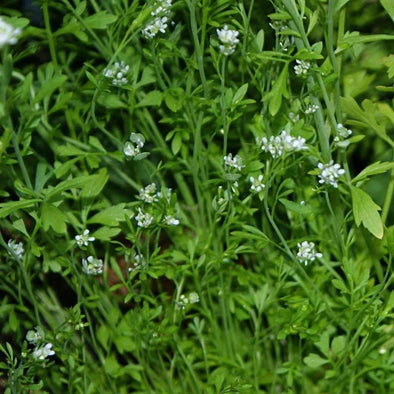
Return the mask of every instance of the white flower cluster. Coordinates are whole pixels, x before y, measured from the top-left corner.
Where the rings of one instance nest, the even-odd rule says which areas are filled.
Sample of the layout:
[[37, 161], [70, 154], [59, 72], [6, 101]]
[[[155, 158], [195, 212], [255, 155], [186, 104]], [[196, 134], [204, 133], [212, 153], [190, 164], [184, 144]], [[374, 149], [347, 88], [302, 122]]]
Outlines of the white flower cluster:
[[175, 226], [179, 225], [180, 221], [171, 215], [166, 215], [164, 218], [164, 223], [169, 226]]
[[312, 114], [316, 112], [319, 108], [319, 106], [314, 104], [315, 105], [309, 105], [305, 111], [305, 114]]
[[171, 15], [171, 11], [170, 11], [172, 0], [162, 0], [160, 1], [156, 1], [154, 10], [151, 12], [151, 16], [154, 18], [152, 22], [146, 25], [142, 32], [143, 37], [147, 39], [151, 39], [156, 36], [160, 32], [164, 34], [168, 26], [167, 22], [168, 22]]
[[11, 25], [4, 21], [4, 20], [1, 16], [0, 19], [0, 49], [7, 45], [13, 45], [17, 43], [17, 38], [20, 34], [21, 33], [21, 29], [19, 28], [15, 28]]
[[29, 330], [26, 335], [26, 339], [29, 343], [37, 345], [33, 353], [34, 358], [39, 360], [43, 360], [50, 356], [54, 355], [56, 353], [52, 349], [52, 344], [47, 342], [44, 346], [42, 343], [44, 341], [45, 337], [43, 330], [39, 327], [36, 327], [35, 330]]
[[262, 137], [260, 141], [261, 149], [265, 152], [270, 153], [273, 158], [277, 158], [289, 152], [298, 151], [308, 149], [305, 145], [306, 140], [301, 137], [294, 137], [288, 134], [284, 129], [279, 136], [272, 136], [267, 139], [266, 137]]
[[141, 149], [142, 149], [145, 143], [145, 139], [142, 134], [132, 132], [130, 136], [130, 141], [127, 141], [124, 146], [123, 151], [125, 155], [125, 156], [134, 158], [139, 154], [141, 153]]
[[199, 302], [199, 296], [196, 292], [192, 292], [187, 296], [183, 294], [181, 295], [179, 300], [177, 303], [177, 304], [181, 309], [185, 309], [186, 305], [190, 304], [194, 304]]
[[277, 34], [279, 37], [279, 45], [281, 49], [285, 52], [287, 52], [289, 47], [294, 43], [294, 37], [287, 34], [285, 34], [281, 33], [289, 29], [288, 25], [284, 25], [282, 21], [275, 21], [271, 23], [268, 24], [277, 32]]
[[306, 266], [308, 263], [312, 262], [317, 258], [321, 258], [322, 254], [315, 251], [315, 245], [313, 242], [303, 241], [302, 243], [298, 243], [297, 246], [298, 246], [297, 259]]
[[249, 179], [251, 183], [250, 190], [255, 193], [258, 193], [265, 188], [265, 184], [263, 184], [263, 175], [260, 174], [257, 178], [255, 178], [251, 176]]
[[138, 213], [135, 218], [139, 227], [145, 228], [149, 227], [152, 223], [154, 218], [150, 213], [141, 211], [141, 208], [138, 208]]
[[82, 259], [82, 268], [83, 272], [89, 275], [97, 275], [102, 273], [103, 271], [103, 261], [100, 259], [94, 258], [93, 256], [89, 256], [85, 259]]
[[310, 67], [310, 63], [306, 61], [302, 60], [296, 59], [296, 63], [297, 63], [294, 67], [295, 74], [299, 76], [300, 75], [306, 75]]
[[88, 246], [89, 242], [91, 242], [95, 241], [95, 237], [91, 236], [89, 236], [90, 231], [87, 229], [85, 229], [81, 235], [76, 235], [75, 238], [76, 242], [79, 247], [86, 246]]
[[236, 170], [241, 171], [244, 166], [243, 166], [242, 162], [242, 158], [238, 155], [236, 155], [233, 157], [232, 153], [229, 153], [229, 154], [223, 157], [225, 167], [228, 167], [238, 169]]
[[103, 74], [106, 78], [112, 79], [111, 83], [115, 86], [119, 86], [126, 85], [128, 82], [127, 75], [130, 69], [130, 65], [126, 65], [124, 61], [120, 61], [122, 62], [115, 62], [113, 66], [112, 67], [108, 67], [104, 69]]
[[15, 240], [11, 239], [10, 239], [7, 244], [11, 251], [7, 252], [12, 256], [15, 255], [16, 258], [21, 259], [23, 258], [24, 252], [24, 247], [22, 242], [17, 243]]
[[151, 183], [153, 184], [150, 184], [144, 188], [141, 188], [139, 194], [139, 198], [143, 201], [150, 204], [154, 202], [157, 202], [158, 200], [156, 192], [157, 188], [155, 183]]
[[219, 48], [223, 55], [227, 56], [233, 54], [239, 41], [238, 37], [239, 33], [238, 31], [229, 29], [227, 25], [224, 25], [223, 29], [217, 29], [217, 34], [221, 44]]
[[337, 181], [340, 176], [344, 174], [345, 174], [345, 170], [341, 168], [342, 167], [338, 164], [333, 164], [333, 160], [331, 160], [328, 164], [318, 163], [318, 169], [322, 172], [319, 176], [319, 183], [323, 184], [324, 183], [332, 185], [334, 188], [338, 188], [338, 184]]

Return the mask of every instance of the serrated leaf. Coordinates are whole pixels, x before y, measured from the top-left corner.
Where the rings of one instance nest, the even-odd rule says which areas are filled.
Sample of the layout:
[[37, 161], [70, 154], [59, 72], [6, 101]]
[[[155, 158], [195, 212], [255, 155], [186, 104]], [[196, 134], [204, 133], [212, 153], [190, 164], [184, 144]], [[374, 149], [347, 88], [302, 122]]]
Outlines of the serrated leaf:
[[82, 188], [81, 195], [82, 198], [89, 198], [97, 196], [102, 190], [107, 182], [109, 178], [109, 176], [106, 169], [102, 169], [98, 174], [92, 175], [89, 176], [86, 181]]
[[356, 187], [352, 186], [351, 189], [353, 208], [353, 213], [357, 227], [362, 223], [364, 226], [371, 234], [380, 239], [383, 237], [383, 224], [380, 216], [378, 211], [382, 209], [372, 200], [372, 199], [367, 193], [360, 189]]
[[36, 203], [42, 201], [39, 199], [33, 199], [29, 200], [24, 200], [14, 201], [2, 203], [0, 205], [0, 218], [3, 218], [7, 216], [11, 213], [20, 209], [28, 208], [34, 206], [35, 204]]
[[352, 179], [352, 183], [355, 183], [364, 180], [368, 179], [369, 176], [383, 173], [393, 168], [394, 167], [394, 163], [386, 162], [381, 163], [383, 162], [378, 161], [378, 162], [372, 164], [367, 167], [359, 173], [356, 177]]
[[328, 361], [328, 360], [321, 357], [317, 354], [313, 353], [311, 353], [306, 357], [304, 359], [305, 364], [312, 368], [317, 368], [329, 362]]

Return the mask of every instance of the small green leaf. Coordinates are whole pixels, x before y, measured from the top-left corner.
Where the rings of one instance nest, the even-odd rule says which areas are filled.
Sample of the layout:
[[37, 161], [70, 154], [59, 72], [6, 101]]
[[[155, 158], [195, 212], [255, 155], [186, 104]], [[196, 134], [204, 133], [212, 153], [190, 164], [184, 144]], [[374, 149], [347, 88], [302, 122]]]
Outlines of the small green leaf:
[[312, 211], [311, 207], [307, 205], [308, 206], [305, 205], [281, 198], [278, 200], [288, 209], [302, 215], [310, 214]]
[[103, 210], [94, 215], [93, 217], [88, 220], [88, 223], [96, 223], [108, 226], [117, 226], [120, 221], [124, 221], [125, 213], [124, 209], [126, 204], [122, 203], [117, 205], [116, 205]]
[[170, 110], [174, 112], [176, 112], [181, 109], [183, 104], [184, 98], [184, 92], [182, 88], [171, 88], [166, 91], [164, 95], [164, 99], [165, 103]]
[[367, 167], [359, 173], [356, 177], [352, 179], [352, 183], [356, 183], [357, 182], [367, 180], [369, 176], [383, 173], [393, 168], [394, 167], [394, 163], [386, 162], [381, 163], [380, 161], [377, 162], [372, 164]]
[[142, 100], [137, 103], [135, 107], [154, 106], [160, 106], [163, 98], [163, 94], [159, 91], [155, 90], [156, 91], [149, 92]]
[[172, 140], [171, 145], [171, 149], [173, 154], [176, 155], [179, 151], [182, 145], [182, 137], [181, 133], [177, 133]]
[[329, 362], [325, 359], [314, 353], [311, 353], [306, 357], [304, 359], [305, 364], [312, 368], [317, 368]]
[[102, 227], [96, 231], [92, 234], [96, 239], [103, 241], [108, 241], [115, 236], [119, 234], [121, 230], [118, 228], [104, 227]]
[[42, 207], [41, 215], [44, 231], [48, 231], [50, 227], [57, 233], [66, 233], [66, 223], [67, 218], [65, 214], [57, 207], [47, 202], [43, 202]]
[[273, 85], [271, 91], [266, 96], [262, 98], [262, 101], [269, 101], [269, 111], [271, 116], [275, 116], [279, 110], [282, 102], [282, 97], [288, 98], [289, 96], [287, 88], [288, 64], [286, 63], [281, 73]]
[[117, 95], [113, 94], [102, 93], [99, 97], [97, 101], [98, 103], [108, 109], [127, 108], [127, 106]]
[[353, 212], [356, 223], [358, 227], [362, 222], [364, 226], [371, 234], [380, 239], [383, 237], [383, 226], [381, 218], [378, 212], [381, 208], [377, 205], [367, 193], [360, 189], [352, 186], [351, 190], [353, 206]]
[[94, 29], [106, 29], [108, 25], [113, 23], [117, 20], [117, 16], [109, 14], [105, 11], [101, 11], [94, 14], [84, 19], [84, 22], [89, 28]]
[[337, 355], [345, 348], [346, 344], [346, 337], [344, 336], [338, 336], [334, 338], [333, 339], [331, 345], [332, 353], [335, 355]]
[[244, 97], [247, 92], [248, 88], [248, 83], [246, 83], [240, 87], [235, 93], [232, 99], [232, 104], [235, 105], [239, 103]]
[[99, 195], [102, 190], [107, 182], [109, 178], [109, 176], [106, 169], [103, 169], [97, 174], [89, 176], [82, 188], [81, 197], [84, 198], [90, 198]]
[[0, 218], [3, 218], [7, 216], [11, 213], [20, 209], [28, 208], [34, 206], [35, 204], [36, 203], [42, 201], [39, 199], [33, 199], [29, 200], [24, 200], [14, 201], [2, 203], [0, 205]]
[[46, 81], [38, 92], [34, 99], [32, 103], [34, 104], [39, 102], [45, 98], [51, 96], [54, 91], [64, 84], [64, 83], [67, 79], [67, 76], [61, 75], [62, 76], [58, 76]]

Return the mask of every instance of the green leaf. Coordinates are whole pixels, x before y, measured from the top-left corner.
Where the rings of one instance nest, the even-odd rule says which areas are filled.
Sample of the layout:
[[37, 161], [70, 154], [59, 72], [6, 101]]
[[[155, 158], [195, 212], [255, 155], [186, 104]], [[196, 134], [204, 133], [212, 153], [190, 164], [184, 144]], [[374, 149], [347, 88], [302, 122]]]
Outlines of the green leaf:
[[50, 227], [57, 233], [66, 233], [66, 223], [67, 218], [65, 214], [58, 208], [52, 204], [47, 202], [43, 202], [42, 206], [41, 215], [44, 231], [48, 231]]
[[312, 211], [311, 207], [310, 206], [302, 205], [299, 203], [298, 203], [288, 200], [281, 198], [278, 200], [288, 209], [302, 215], [310, 214]]
[[393, 21], [394, 23], [394, 2], [391, 0], [380, 0], [380, 2], [387, 12]]
[[176, 112], [181, 109], [183, 104], [184, 98], [184, 92], [182, 88], [171, 88], [166, 91], [164, 95], [164, 99], [165, 103], [169, 109], [173, 112]]
[[306, 357], [304, 359], [305, 364], [312, 368], [317, 368], [329, 362], [325, 359], [314, 353], [311, 353]]
[[360, 189], [356, 187], [352, 186], [351, 190], [353, 206], [353, 212], [356, 223], [358, 227], [362, 222], [364, 226], [371, 234], [380, 239], [383, 237], [383, 226], [381, 218], [378, 212], [381, 208], [377, 205], [367, 193]]
[[39, 199], [32, 199], [28, 200], [24, 200], [14, 201], [2, 203], [0, 205], [0, 218], [3, 218], [7, 216], [11, 213], [20, 209], [28, 208], [34, 206], [35, 204], [36, 203], [42, 201]]
[[345, 348], [346, 344], [346, 337], [344, 336], [338, 336], [332, 339], [331, 347], [333, 355], [337, 355]]
[[25, 235], [25, 236], [30, 237], [26, 229], [26, 227], [23, 219], [19, 219], [14, 222], [13, 223], [13, 227]]
[[262, 28], [257, 34], [255, 38], [255, 42], [258, 52], [262, 52], [263, 50], [265, 38], [264, 30]]
[[240, 87], [235, 93], [232, 99], [232, 104], [235, 105], [239, 103], [244, 97], [247, 92], [248, 88], [248, 83], [246, 83]]
[[386, 162], [381, 163], [383, 162], [378, 161], [378, 162], [372, 164], [367, 167], [359, 173], [356, 177], [352, 179], [352, 183], [358, 183], [356, 182], [367, 180], [369, 176], [383, 173], [393, 168], [394, 167], [394, 163]]
[[113, 94], [104, 93], [99, 96], [99, 97], [97, 101], [98, 103], [108, 109], [127, 108], [127, 106], [117, 95]]
[[96, 231], [92, 234], [96, 239], [103, 241], [108, 241], [112, 239], [112, 238], [120, 233], [121, 229], [117, 228], [106, 227], [102, 227]]
[[182, 137], [181, 133], [177, 133], [172, 140], [171, 145], [171, 150], [174, 155], [176, 155], [179, 151], [182, 145]]
[[163, 94], [159, 91], [155, 90], [156, 91], [149, 92], [141, 101], [137, 103], [135, 107], [154, 106], [160, 106], [163, 98]]
[[82, 188], [81, 195], [82, 198], [90, 198], [99, 195], [102, 190], [107, 182], [109, 178], [109, 174], [108, 176], [107, 171], [104, 167], [104, 169], [100, 170], [98, 174], [92, 175], [88, 177], [85, 183]]
[[275, 116], [279, 110], [282, 102], [282, 97], [288, 98], [289, 96], [287, 88], [288, 64], [286, 64], [283, 69], [281, 73], [273, 85], [271, 90], [266, 96], [262, 98], [262, 101], [269, 101], [269, 111], [271, 116]]
[[38, 103], [46, 97], [52, 95], [53, 92], [61, 86], [62, 86], [67, 79], [67, 76], [61, 75], [62, 76], [58, 76], [46, 81], [38, 92], [33, 101], [32, 104]]
[[106, 29], [108, 25], [114, 23], [117, 19], [118, 17], [114, 15], [109, 14], [108, 15], [106, 11], [102, 11], [94, 14], [84, 19], [85, 24], [92, 29]]
[[120, 221], [124, 221], [125, 213], [124, 209], [126, 204], [122, 203], [117, 205], [110, 207], [96, 214], [88, 220], [88, 223], [96, 223], [108, 226], [117, 226]]

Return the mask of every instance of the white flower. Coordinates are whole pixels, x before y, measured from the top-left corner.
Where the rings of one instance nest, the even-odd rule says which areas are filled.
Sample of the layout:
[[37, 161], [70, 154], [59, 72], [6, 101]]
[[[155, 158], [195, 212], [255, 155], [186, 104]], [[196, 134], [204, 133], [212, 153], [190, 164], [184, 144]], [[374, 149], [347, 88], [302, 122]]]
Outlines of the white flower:
[[89, 275], [97, 275], [102, 273], [103, 271], [103, 261], [100, 259], [95, 258], [92, 256], [90, 256], [86, 258], [88, 259], [82, 259], [82, 263], [83, 267], [82, 268], [83, 272], [84, 272]]
[[264, 190], [265, 186], [262, 182], [263, 180], [263, 175], [260, 174], [255, 180], [255, 178], [251, 176], [249, 179], [251, 183], [250, 189], [252, 192], [259, 193], [263, 188]]
[[145, 139], [142, 134], [132, 132], [130, 135], [130, 141], [131, 141], [139, 148], [143, 148], [145, 141]]
[[131, 142], [127, 141], [124, 146], [123, 151], [125, 155], [126, 156], [130, 157], [134, 157], [138, 154], [140, 153], [140, 148], [137, 146], [133, 146]]
[[145, 228], [149, 227], [152, 223], [153, 221], [153, 217], [152, 215], [148, 213], [144, 213], [141, 209], [142, 208], [138, 208], [138, 214], [135, 218], [139, 227]]
[[239, 41], [238, 37], [239, 33], [238, 31], [229, 29], [227, 25], [226, 26], [225, 24], [223, 29], [217, 29], [216, 31], [221, 44], [219, 48], [223, 55], [227, 56], [233, 54]]
[[236, 155], [233, 159], [232, 153], [227, 154], [229, 155], [223, 157], [225, 166], [234, 168], [238, 170], [239, 172], [244, 167], [242, 164], [242, 158], [238, 155]]
[[85, 229], [82, 235], [76, 235], [75, 238], [76, 242], [79, 247], [86, 246], [88, 246], [88, 243], [91, 242], [95, 241], [95, 237], [91, 236], [89, 236], [90, 231], [87, 229]]
[[198, 303], [199, 301], [199, 296], [197, 293], [193, 292], [187, 296], [183, 294], [181, 295], [177, 304], [181, 309], [185, 309], [186, 305], [191, 304]]
[[170, 226], [176, 226], [180, 224], [179, 220], [170, 215], [166, 215], [164, 219], [165, 224], [166, 224]]
[[8, 252], [11, 256], [15, 255], [16, 258], [21, 259], [23, 258], [24, 252], [23, 242], [16, 243], [16, 241], [12, 239], [10, 239], [7, 244], [9, 248], [10, 248], [12, 252]]
[[120, 86], [124, 85], [128, 83], [126, 76], [128, 73], [130, 69], [129, 65], [126, 65], [124, 61], [119, 62], [115, 62], [113, 66], [112, 67], [108, 67], [104, 69], [103, 74], [106, 78], [112, 79], [111, 83], [115, 86]]
[[13, 45], [17, 43], [17, 38], [20, 34], [21, 33], [21, 29], [19, 28], [15, 28], [11, 25], [6, 22], [0, 17], [0, 49], [9, 44]]
[[305, 265], [306, 265], [310, 262], [314, 261], [317, 258], [321, 258], [322, 254], [315, 251], [315, 246], [313, 242], [311, 242], [303, 241], [302, 243], [298, 243], [297, 245], [299, 249], [298, 248], [297, 256], [298, 260]]
[[150, 204], [158, 201], [156, 193], [156, 184], [152, 183], [144, 188], [140, 189], [139, 196], [140, 199], [145, 202]]
[[341, 139], [345, 139], [351, 135], [353, 130], [347, 129], [340, 123], [337, 124], [337, 128], [336, 130], [338, 135]]
[[307, 73], [310, 67], [310, 63], [303, 60], [296, 59], [296, 61], [297, 65], [294, 66], [294, 70], [296, 75], [303, 75]]
[[45, 336], [43, 331], [41, 327], [37, 326], [36, 328], [35, 326], [35, 331], [33, 330], [29, 330], [26, 335], [26, 340], [29, 342], [34, 344], [38, 342], [39, 341], [43, 340]]
[[312, 114], [316, 112], [319, 108], [319, 106], [317, 105], [309, 105], [305, 111], [305, 114]]
[[199, 301], [199, 295], [195, 292], [193, 292], [189, 294], [189, 303], [194, 304], [194, 303], [198, 303]]
[[303, 150], [308, 148], [305, 145], [306, 140], [301, 137], [294, 137], [288, 134], [284, 129], [279, 136], [272, 136], [268, 139], [265, 137], [261, 138], [260, 142], [262, 150], [266, 152], [270, 153], [273, 158], [277, 158], [281, 156], [287, 152], [298, 151]]
[[149, 24], [143, 29], [141, 33], [146, 39], [150, 39], [156, 36], [159, 32], [164, 33], [165, 33], [166, 30], [168, 26], [167, 21], [168, 23], [168, 18], [165, 16], [161, 17], [156, 17], [153, 22]]
[[33, 355], [34, 358], [41, 360], [43, 360], [49, 356], [51, 356], [55, 354], [56, 353], [52, 350], [51, 349], [53, 345], [51, 343], [47, 343], [44, 347], [38, 347], [34, 350]]
[[335, 188], [339, 187], [338, 186], [337, 180], [341, 175], [345, 174], [345, 170], [341, 168], [339, 164], [333, 164], [333, 160], [331, 160], [328, 164], [318, 163], [318, 169], [321, 169], [321, 174], [319, 175], [319, 179], [320, 177], [319, 183], [323, 184], [324, 183], [332, 185]]

